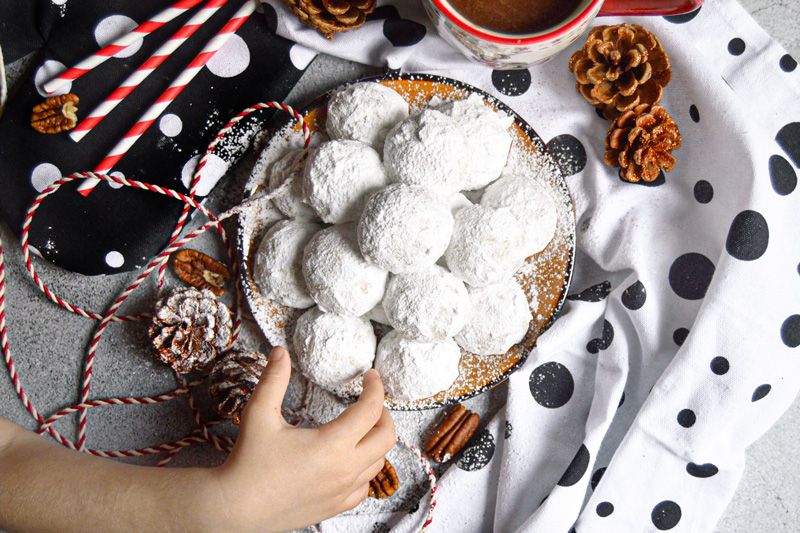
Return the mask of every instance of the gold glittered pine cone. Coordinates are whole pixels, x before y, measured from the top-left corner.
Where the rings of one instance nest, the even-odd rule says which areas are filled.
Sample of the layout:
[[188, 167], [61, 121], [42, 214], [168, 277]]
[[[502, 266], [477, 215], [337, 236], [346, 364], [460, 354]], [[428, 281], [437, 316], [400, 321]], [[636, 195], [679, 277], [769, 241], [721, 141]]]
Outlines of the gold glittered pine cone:
[[209, 395], [217, 412], [226, 418], [232, 418], [235, 425], [240, 424], [240, 416], [251, 395], [259, 381], [262, 372], [268, 364], [268, 357], [262, 353], [249, 351], [240, 347], [231, 349], [225, 356], [214, 365], [209, 377]]
[[219, 351], [229, 346], [232, 341], [232, 322], [229, 309], [207, 289], [200, 290], [191, 287], [173, 289], [167, 296], [158, 301], [152, 323], [149, 329], [149, 334], [158, 358], [179, 373], [187, 373], [193, 370], [208, 371], [212, 365]]
[[598, 26], [591, 30], [582, 49], [574, 53], [570, 60], [569, 67], [576, 79], [576, 89], [590, 103], [603, 111], [603, 115], [610, 120], [642, 104], [654, 105], [661, 100], [663, 88], [672, 80], [669, 59], [657, 37], [639, 25], [620, 24], [613, 26]]
[[605, 162], [612, 167], [621, 167], [620, 176], [627, 181], [636, 182], [643, 180], [649, 182], [655, 180], [662, 169], [669, 173], [674, 167], [677, 159], [670, 153], [681, 147], [681, 137], [677, 124], [662, 106], [651, 106], [647, 104], [642, 104], [624, 113], [614, 120], [607, 134], [606, 141]]
[[285, 1], [293, 15], [306, 25], [318, 31], [328, 39], [333, 39], [334, 34], [359, 28], [364, 24], [367, 15], [373, 12], [376, 6], [376, 0], [285, 0]]

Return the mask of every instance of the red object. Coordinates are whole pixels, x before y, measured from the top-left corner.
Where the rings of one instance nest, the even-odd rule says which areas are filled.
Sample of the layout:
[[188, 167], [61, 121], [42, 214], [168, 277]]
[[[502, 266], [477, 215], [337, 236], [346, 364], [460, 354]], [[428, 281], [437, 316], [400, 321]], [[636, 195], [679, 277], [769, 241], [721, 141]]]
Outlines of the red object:
[[601, 8], [598, 16], [618, 15], [660, 15], [665, 16], [685, 14], [693, 11], [699, 8], [704, 0], [606, 0]]

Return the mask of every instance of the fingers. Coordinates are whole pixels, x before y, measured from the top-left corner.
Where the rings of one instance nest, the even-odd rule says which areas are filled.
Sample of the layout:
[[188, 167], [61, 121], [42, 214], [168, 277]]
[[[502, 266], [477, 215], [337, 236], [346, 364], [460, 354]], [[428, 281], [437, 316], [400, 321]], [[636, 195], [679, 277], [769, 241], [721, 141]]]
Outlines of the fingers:
[[355, 484], [360, 487], [364, 484], [368, 484], [370, 480], [376, 477], [383, 468], [385, 460], [385, 456], [381, 456], [378, 460], [373, 463], [357, 477]]
[[377, 423], [383, 414], [384, 388], [377, 371], [371, 369], [363, 376], [363, 391], [357, 402], [351, 405], [336, 419], [324, 426], [327, 431], [338, 433], [349, 438], [356, 443]]
[[396, 435], [394, 423], [391, 414], [387, 408], [383, 406], [383, 412], [377, 423], [372, 427], [356, 446], [357, 451], [369, 459], [375, 460], [386, 455], [394, 446], [396, 442]]
[[281, 413], [282, 402], [288, 386], [291, 373], [290, 357], [286, 349], [282, 347], [276, 347], [272, 349], [267, 367], [263, 370], [258, 383], [245, 409], [243, 416], [243, 425], [246, 425], [248, 417], [255, 415], [279, 422], [283, 421]]
[[360, 486], [357, 490], [356, 490], [344, 501], [343, 506], [342, 512], [353, 509], [368, 497], [369, 491], [369, 486], [368, 482]]

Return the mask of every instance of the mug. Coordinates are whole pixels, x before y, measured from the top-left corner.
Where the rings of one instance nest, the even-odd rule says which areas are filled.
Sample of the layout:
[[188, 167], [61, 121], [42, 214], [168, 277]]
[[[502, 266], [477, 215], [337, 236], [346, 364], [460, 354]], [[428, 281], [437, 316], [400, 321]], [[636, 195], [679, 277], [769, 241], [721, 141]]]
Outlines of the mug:
[[423, 5], [441, 37], [471, 60], [496, 69], [526, 68], [549, 60], [579, 37], [596, 16], [611, 15], [675, 15], [687, 13], [699, 8], [703, 0], [583, 0], [568, 17], [556, 25], [535, 33], [525, 34], [504, 33], [479, 26], [465, 17], [453, 7], [449, 0], [423, 0]]

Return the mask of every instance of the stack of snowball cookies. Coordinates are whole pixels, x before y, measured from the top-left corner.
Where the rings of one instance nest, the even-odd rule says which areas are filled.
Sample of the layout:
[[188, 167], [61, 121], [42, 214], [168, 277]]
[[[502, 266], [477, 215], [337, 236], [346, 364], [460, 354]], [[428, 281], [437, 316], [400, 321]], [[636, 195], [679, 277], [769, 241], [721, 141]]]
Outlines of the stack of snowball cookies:
[[[544, 249], [553, 237], [557, 222], [556, 205], [547, 187], [528, 176], [503, 173], [512, 141], [509, 131], [511, 118], [487, 106], [479, 96], [435, 103], [411, 115], [406, 99], [389, 87], [375, 82], [360, 82], [336, 90], [328, 101], [326, 127], [329, 140], [321, 143], [302, 161], [302, 150], [289, 152], [269, 168], [269, 186], [272, 191], [291, 180], [273, 203], [286, 218], [273, 225], [261, 241], [254, 257], [254, 279], [264, 296], [282, 305], [307, 310], [298, 320], [293, 338], [295, 361], [302, 373], [321, 387], [339, 393], [358, 391], [362, 374], [374, 366], [382, 377], [389, 396], [397, 402], [425, 399], [449, 388], [458, 378], [461, 349], [483, 356], [505, 353], [525, 336], [533, 316], [525, 294], [513, 277], [526, 258]], [[371, 320], [390, 327], [378, 344]], [[484, 191], [479, 204], [473, 204], [461, 191]]]

